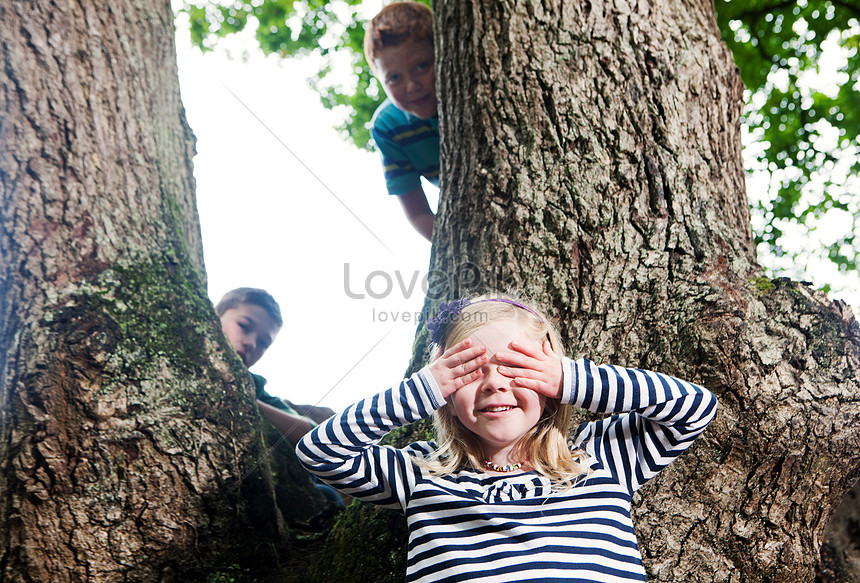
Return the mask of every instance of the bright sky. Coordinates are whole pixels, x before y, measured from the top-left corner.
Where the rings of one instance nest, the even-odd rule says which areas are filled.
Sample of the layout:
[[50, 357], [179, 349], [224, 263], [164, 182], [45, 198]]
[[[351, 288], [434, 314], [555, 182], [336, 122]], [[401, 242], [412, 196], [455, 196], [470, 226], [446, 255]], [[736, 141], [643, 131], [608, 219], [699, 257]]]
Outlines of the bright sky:
[[[194, 164], [210, 296], [214, 303], [228, 290], [243, 286], [266, 288], [280, 303], [286, 324], [273, 345], [253, 370], [269, 378], [268, 392], [298, 403], [322, 404], [336, 410], [401, 380], [407, 366], [416, 329], [415, 316], [423, 304], [422, 280], [426, 275], [431, 246], [407, 224], [397, 201], [386, 194], [378, 156], [348, 145], [332, 128], [337, 118], [324, 108], [304, 80], [315, 71], [311, 64], [264, 57], [251, 50], [245, 58], [228, 58], [222, 48], [204, 55], [190, 47], [187, 31], [176, 34], [181, 89], [188, 120], [198, 140]], [[860, 288], [838, 294], [856, 308], [860, 305]]]
[[190, 47], [187, 32], [176, 35], [182, 97], [190, 124], [197, 137], [197, 155], [194, 162], [210, 296], [214, 303], [228, 290], [244, 285], [268, 290], [281, 305], [285, 327], [254, 370], [268, 378], [268, 392], [300, 403], [321, 404], [338, 409], [401, 380], [407, 366], [416, 329], [415, 315], [423, 306], [422, 280], [429, 264], [430, 245], [408, 225], [397, 200], [386, 195], [379, 157], [346, 144], [333, 128], [336, 118], [320, 104], [318, 97], [304, 81], [314, 70], [306, 64], [251, 54], [247, 62], [227, 59], [221, 50], [202, 55]]

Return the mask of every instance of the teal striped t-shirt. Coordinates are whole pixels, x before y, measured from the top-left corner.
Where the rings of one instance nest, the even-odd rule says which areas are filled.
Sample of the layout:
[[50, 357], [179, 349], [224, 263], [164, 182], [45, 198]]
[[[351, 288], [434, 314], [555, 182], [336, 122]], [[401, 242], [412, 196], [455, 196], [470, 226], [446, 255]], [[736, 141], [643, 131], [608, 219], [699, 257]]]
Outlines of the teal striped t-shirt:
[[437, 116], [427, 119], [421, 119], [399, 109], [387, 98], [375, 112], [372, 121], [372, 136], [382, 156], [383, 167], [388, 193], [394, 195], [402, 195], [414, 190], [420, 186], [420, 177], [423, 176], [431, 183], [438, 186], [439, 180], [440, 146]]

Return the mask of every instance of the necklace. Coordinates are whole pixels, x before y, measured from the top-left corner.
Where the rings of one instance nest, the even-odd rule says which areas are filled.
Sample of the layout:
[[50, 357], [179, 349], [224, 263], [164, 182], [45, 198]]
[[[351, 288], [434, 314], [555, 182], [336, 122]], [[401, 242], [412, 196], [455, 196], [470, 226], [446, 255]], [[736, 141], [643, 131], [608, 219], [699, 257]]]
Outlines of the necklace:
[[489, 460], [485, 460], [484, 465], [492, 471], [505, 473], [515, 471], [521, 468], [522, 464], [520, 463], [501, 465], [496, 464]]

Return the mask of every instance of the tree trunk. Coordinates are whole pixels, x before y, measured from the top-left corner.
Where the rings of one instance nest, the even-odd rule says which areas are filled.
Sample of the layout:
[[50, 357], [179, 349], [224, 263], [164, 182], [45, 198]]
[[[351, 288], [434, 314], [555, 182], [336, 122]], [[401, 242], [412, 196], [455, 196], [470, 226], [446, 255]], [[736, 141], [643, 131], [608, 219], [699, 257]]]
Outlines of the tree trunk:
[[[443, 192], [430, 269], [450, 276], [436, 281], [429, 303], [487, 289], [521, 288], [547, 305], [558, 317], [572, 354], [675, 374], [711, 387], [721, 400], [720, 415], [697, 445], [643, 490], [635, 508], [641, 546], [653, 581], [809, 581], [832, 510], [858, 479], [860, 331], [846, 306], [786, 280], [767, 281], [755, 262], [739, 152], [740, 80], [715, 27], [710, 1], [555, 3], [439, 0], [436, 5], [438, 72], [443, 140]], [[249, 387], [206, 299], [191, 170], [193, 142], [179, 101], [169, 2], [87, 0], [70, 3], [14, 0], [0, 4], [0, 44], [4, 60], [0, 86], [0, 575], [4, 581], [192, 581], [222, 569], [239, 580], [250, 561], [274, 563], [265, 541], [286, 552], [268, 473], [254, 465], [265, 456]], [[330, 539], [325, 568], [358, 581], [402, 581], [402, 522], [355, 506]], [[278, 556], [294, 578], [318, 559], [313, 546], [304, 557]], [[415, 363], [425, 356], [427, 339], [420, 337]], [[358, 539], [360, 552], [337, 554]]]
[[860, 582], [860, 482], [844, 498], [842, 502], [834, 512], [826, 530], [826, 536], [822, 542], [821, 559], [817, 569], [815, 583], [855, 583]]
[[0, 578], [4, 581], [187, 581], [225, 567], [235, 570], [251, 560], [273, 564], [271, 549], [260, 541], [279, 543], [283, 534], [268, 472], [254, 467], [265, 455], [250, 380], [223, 336], [207, 296], [191, 161], [195, 145], [179, 97], [172, 12], [168, 0], [88, 0], [65, 2], [11, 0], [0, 4], [0, 41], [4, 67], [0, 79], [0, 449]]
[[[710, 0], [552, 2], [436, 1], [437, 69], [442, 141], [442, 194], [430, 270], [450, 276], [437, 278], [428, 304], [486, 290], [521, 289], [542, 302], [558, 319], [572, 354], [607, 362], [658, 370], [703, 384], [716, 393], [721, 405], [717, 419], [695, 446], [641, 491], [634, 501], [638, 537], [651, 580], [671, 582], [812, 581], [825, 527], [836, 506], [860, 476], [860, 332], [849, 307], [795, 282], [765, 279], [755, 259], [741, 157], [740, 120], [743, 87], [731, 56], [721, 41]], [[355, 562], [383, 560], [380, 570], [398, 563], [366, 548], [360, 557], [348, 557], [342, 544], [330, 556]], [[336, 542], [360, 537], [346, 526], [336, 532]], [[426, 339], [420, 338], [415, 364], [426, 355]], [[401, 575], [373, 580], [398, 581]]]

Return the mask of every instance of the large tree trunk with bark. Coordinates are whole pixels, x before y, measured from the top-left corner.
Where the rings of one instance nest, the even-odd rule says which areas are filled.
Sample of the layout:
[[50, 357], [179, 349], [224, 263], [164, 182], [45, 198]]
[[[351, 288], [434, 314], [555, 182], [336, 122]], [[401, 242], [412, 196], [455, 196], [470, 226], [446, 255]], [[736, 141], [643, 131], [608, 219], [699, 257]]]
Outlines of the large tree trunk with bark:
[[189, 581], [226, 568], [235, 572], [248, 564], [275, 565], [272, 549], [281, 545], [284, 531], [274, 500], [271, 477], [256, 464], [266, 457], [251, 382], [223, 335], [207, 297], [191, 161], [195, 144], [179, 98], [172, 11], [168, 0], [140, 0], [63, 2], [16, 0], [0, 3], [0, 208], [0, 577], [4, 581]]
[[[436, 1], [438, 83], [443, 154], [442, 195], [434, 236], [431, 272], [451, 274], [432, 295], [442, 300], [488, 289], [519, 289], [537, 298], [557, 317], [572, 355], [670, 373], [707, 386], [721, 399], [718, 417], [698, 443], [635, 497], [635, 522], [650, 579], [669, 582], [812, 581], [824, 530], [835, 508], [860, 476], [860, 333], [850, 309], [799, 283], [765, 278], [755, 259], [741, 157], [740, 122], [743, 86], [730, 54], [721, 41], [710, 0], [560, 2]], [[380, 561], [378, 581], [398, 581], [402, 560], [364, 546], [352, 557], [346, 548], [359, 539], [356, 527], [373, 521], [365, 515], [335, 532], [331, 557], [351, 561], [356, 573], [369, 561]], [[415, 363], [425, 356], [425, 342], [419, 342]]]
[[[711, 387], [721, 400], [720, 414], [703, 439], [637, 496], [636, 520], [647, 567], [654, 581], [809, 581], [832, 510], [858, 478], [860, 332], [848, 308], [792, 282], [766, 280], [756, 265], [744, 192], [739, 140], [740, 80], [715, 27], [712, 5], [707, 1], [548, 3], [475, 1], [436, 2], [437, 44], [443, 142], [443, 193], [431, 269], [450, 275], [429, 303], [486, 289], [519, 288], [534, 295], [558, 317], [572, 354], [675, 374]], [[0, 579], [11, 581], [186, 580], [245, 565], [284, 540], [267, 472], [252, 471], [265, 454], [249, 388], [206, 300], [191, 173], [192, 140], [179, 102], [169, 2], [87, 0], [75, 3], [14, 1], [0, 4], [0, 116]], [[319, 562], [332, 580], [400, 581], [403, 573], [402, 520], [356, 505], [327, 542], [332, 559]], [[278, 556], [294, 580], [317, 559], [311, 547], [305, 557]], [[415, 362], [426, 356], [426, 340], [420, 336]]]

